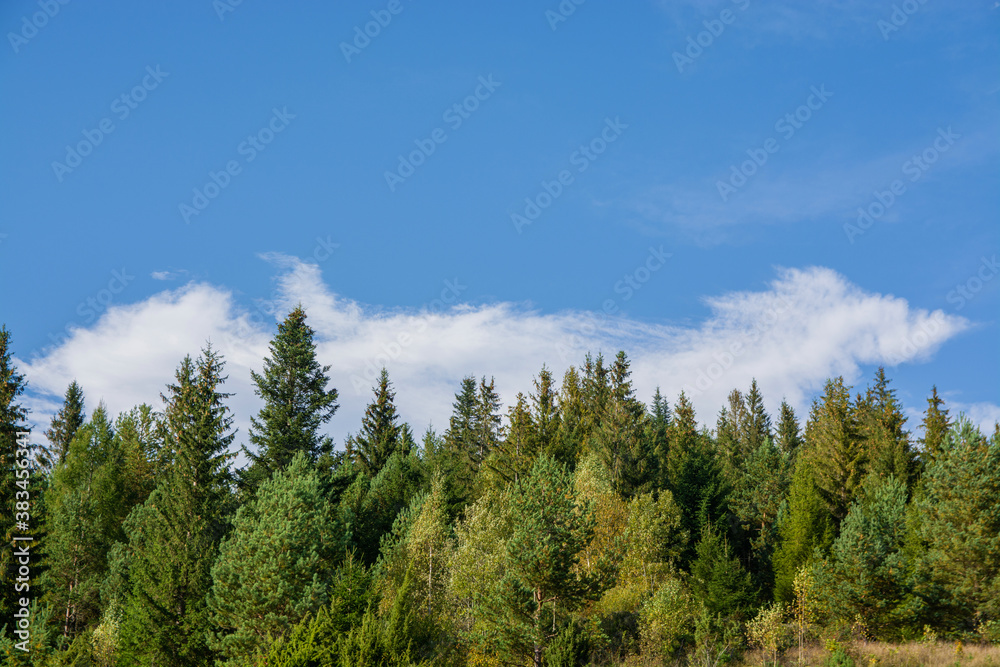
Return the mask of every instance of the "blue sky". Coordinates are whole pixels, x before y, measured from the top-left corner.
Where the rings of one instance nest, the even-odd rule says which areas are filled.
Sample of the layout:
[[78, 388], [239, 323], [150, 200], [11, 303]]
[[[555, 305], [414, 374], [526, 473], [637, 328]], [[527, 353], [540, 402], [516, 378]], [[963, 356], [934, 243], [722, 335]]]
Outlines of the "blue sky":
[[2, 320], [14, 333], [15, 353], [30, 382], [33, 417], [44, 425], [70, 379], [81, 381], [91, 406], [102, 397], [114, 411], [157, 398], [180, 358], [210, 338], [227, 355], [240, 425], [256, 406], [249, 380], [284, 309], [302, 300], [319, 332], [322, 354], [344, 399], [329, 431], [338, 438], [357, 428], [370, 383], [366, 369], [385, 363], [398, 386], [397, 403], [416, 428], [445, 425], [455, 387], [464, 374], [495, 374], [508, 404], [545, 362], [559, 373], [589, 350], [629, 351], [643, 399], [659, 384], [672, 401], [681, 389], [697, 390], [700, 418], [711, 424], [726, 392], [757, 376], [772, 410], [784, 395], [803, 411], [828, 375], [843, 374], [860, 389], [883, 363], [908, 409], [922, 410], [931, 385], [984, 425], [1000, 417], [1000, 357], [997, 345], [998, 279], [1000, 16], [995, 2], [630, 2], [523, 2], [458, 7], [404, 0], [355, 3], [110, 2], [17, 1], [0, 6], [3, 137], [0, 152]]

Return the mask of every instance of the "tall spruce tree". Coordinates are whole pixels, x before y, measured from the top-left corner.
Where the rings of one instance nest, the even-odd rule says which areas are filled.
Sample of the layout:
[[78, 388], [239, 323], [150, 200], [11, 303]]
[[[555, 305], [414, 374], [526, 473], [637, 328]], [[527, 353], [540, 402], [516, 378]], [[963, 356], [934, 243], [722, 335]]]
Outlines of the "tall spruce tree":
[[895, 390], [891, 389], [883, 367], [879, 367], [876, 372], [875, 383], [857, 403], [858, 422], [865, 444], [868, 474], [884, 478], [892, 476], [909, 488], [915, 476], [917, 459], [910, 442], [909, 433], [905, 429], [906, 418], [895, 395]]
[[313, 330], [306, 322], [306, 313], [300, 305], [293, 309], [278, 327], [278, 331], [270, 344], [270, 356], [265, 359], [262, 374], [250, 371], [256, 395], [263, 399], [264, 405], [256, 417], [252, 417], [249, 438], [257, 451], [244, 450], [252, 465], [244, 473], [244, 483], [252, 490], [279, 469], [287, 465], [298, 451], [303, 451], [313, 463], [323, 454], [333, 449], [329, 441], [319, 435], [319, 428], [332, 418], [338, 407], [338, 390], [328, 389], [330, 365], [322, 365], [317, 361]]
[[131, 594], [124, 613], [121, 632], [123, 657], [128, 664], [194, 667], [208, 664], [214, 657], [205, 633], [209, 623], [207, 596], [211, 586], [211, 568], [217, 557], [219, 543], [225, 532], [231, 501], [232, 476], [229, 470], [232, 416], [224, 401], [231, 395], [222, 391], [224, 362], [219, 354], [207, 346], [196, 363], [186, 356], [176, 372], [176, 383], [167, 387], [165, 417], [171, 465], [149, 498], [128, 519]]
[[796, 456], [803, 442], [799, 423], [793, 408], [784, 400], [782, 400], [778, 424], [775, 435], [775, 440], [780, 449], [788, 455], [792, 460]]
[[833, 517], [816, 484], [816, 470], [804, 451], [795, 461], [787, 504], [782, 508], [777, 527], [780, 539], [773, 556], [774, 586], [774, 596], [777, 601], [790, 602], [794, 596], [793, 584], [798, 571], [809, 563], [818, 548], [822, 555], [828, 550], [835, 537], [835, 525]]
[[347, 443], [347, 453], [360, 467], [362, 471], [370, 477], [377, 475], [393, 453], [403, 448], [406, 443], [403, 438], [404, 428], [400, 423], [396, 407], [394, 403], [395, 393], [392, 389], [387, 370], [382, 368], [377, 385], [373, 388], [374, 399], [368, 406], [362, 420], [362, 426], [358, 434]]
[[530, 399], [532, 422], [537, 450], [558, 458], [559, 447], [557, 446], [561, 422], [561, 417], [558, 401], [558, 393], [555, 387], [555, 381], [551, 372], [544, 365], [538, 375], [533, 381], [534, 390], [530, 395]]
[[675, 501], [682, 510], [681, 526], [690, 537], [691, 541], [682, 555], [682, 563], [686, 566], [694, 557], [694, 542], [702, 533], [702, 528], [709, 524], [724, 530], [726, 522], [728, 487], [720, 464], [707, 435], [698, 431], [694, 408], [685, 393], [681, 392], [674, 410], [674, 417], [671, 429], [668, 465], [670, 488]]
[[838, 526], [845, 516], [858, 490], [867, 470], [867, 450], [861, 435], [855, 408], [850, 397], [850, 388], [845, 385], [842, 377], [827, 380], [822, 398], [814, 402], [806, 429], [806, 440], [808, 444], [811, 464], [815, 467], [815, 485]]
[[935, 457], [940, 451], [952, 425], [949, 416], [948, 408], [942, 408], [944, 401], [938, 394], [937, 387], [932, 386], [932, 394], [927, 400], [928, 405], [922, 423], [924, 433], [920, 441], [923, 450], [922, 454], [925, 462]]
[[653, 460], [644, 447], [648, 442], [644, 437], [645, 406], [635, 396], [631, 381], [630, 364], [624, 352], [620, 351], [608, 372], [609, 388], [607, 397], [602, 399], [603, 412], [600, 416], [600, 424], [594, 431], [589, 441], [591, 449], [597, 454], [610, 473], [614, 490], [620, 495], [627, 497], [644, 490], [650, 483], [653, 476], [649, 465]]
[[51, 449], [51, 455], [46, 457], [46, 467], [50, 467], [56, 463], [62, 462], [65, 458], [72, 440], [77, 430], [82, 426], [86, 419], [84, 412], [84, 398], [83, 391], [75, 380], [70, 383], [65, 394], [63, 406], [53, 417], [49, 429], [45, 431], [45, 436], [49, 441]]
[[659, 387], [657, 387], [648, 411], [645, 430], [645, 436], [647, 440], [646, 449], [652, 459], [650, 466], [654, 491], [669, 489], [668, 468], [670, 434], [672, 419], [671, 409], [667, 400], [662, 394]]

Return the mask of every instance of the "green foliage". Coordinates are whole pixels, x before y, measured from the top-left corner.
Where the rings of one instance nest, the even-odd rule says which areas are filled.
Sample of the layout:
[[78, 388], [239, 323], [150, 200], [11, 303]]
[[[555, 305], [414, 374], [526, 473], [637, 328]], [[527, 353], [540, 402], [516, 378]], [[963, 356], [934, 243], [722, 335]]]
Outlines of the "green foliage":
[[63, 405], [52, 419], [49, 428], [45, 433], [51, 448], [51, 456], [46, 458], [46, 467], [63, 462], [69, 449], [71, 443], [78, 429], [82, 426], [86, 419], [84, 413], [84, 398], [83, 391], [75, 380], [69, 384], [66, 392]]
[[347, 453], [367, 476], [374, 477], [379, 473], [394, 453], [399, 452], [409, 454], [413, 440], [408, 438], [404, 426], [398, 423], [398, 414], [394, 402], [395, 394], [392, 390], [387, 371], [383, 367], [377, 384], [373, 389], [375, 396], [373, 401], [367, 406], [360, 432], [347, 442]]
[[224, 403], [229, 394], [221, 392], [223, 361], [209, 346], [196, 363], [185, 357], [177, 372], [177, 384], [168, 386], [165, 415], [168, 433], [170, 469], [147, 500], [130, 515], [125, 527], [129, 535], [131, 595], [126, 605], [121, 632], [123, 658], [138, 665], [170, 664], [182, 667], [202, 665], [213, 657], [207, 642], [208, 615], [206, 598], [211, 586], [211, 569], [218, 552], [218, 544], [226, 529], [232, 479], [228, 467], [232, 417]]
[[726, 538], [720, 535], [712, 525], [706, 524], [702, 530], [700, 539], [696, 547], [696, 557], [691, 566], [690, 586], [695, 599], [703, 606], [710, 617], [722, 616], [739, 618], [748, 615], [757, 593], [753, 588], [750, 575], [733, 553]]
[[810, 561], [816, 549], [823, 553], [830, 547], [834, 538], [834, 528], [833, 519], [814, 481], [815, 471], [803, 452], [797, 459], [787, 500], [778, 522], [779, 542], [773, 557], [775, 580], [775, 600], [789, 602], [793, 596], [793, 581], [798, 571]]
[[679, 577], [671, 576], [662, 583], [653, 595], [642, 605], [641, 622], [641, 632], [644, 650], [656, 655], [667, 657], [674, 655], [693, 639], [693, 624], [697, 609], [689, 589]]
[[306, 322], [306, 314], [300, 304], [279, 324], [277, 333], [270, 343], [270, 356], [264, 360], [262, 374], [250, 371], [256, 394], [265, 402], [257, 417], [251, 417], [250, 441], [258, 451], [243, 450], [253, 464], [243, 473], [243, 482], [251, 491], [278, 470], [288, 465], [297, 452], [304, 452], [313, 463], [330, 449], [330, 443], [319, 437], [318, 428], [330, 420], [338, 408], [336, 389], [327, 389], [329, 365], [324, 366], [317, 361], [313, 330]]
[[302, 618], [326, 604], [328, 580], [333, 566], [333, 554], [338, 552], [337, 531], [332, 521], [330, 509], [323, 501], [318, 474], [310, 465], [305, 453], [300, 451], [287, 467], [262, 484], [255, 498], [237, 511], [231, 533], [221, 544], [218, 557], [212, 569], [213, 586], [208, 599], [211, 621], [215, 629], [210, 642], [221, 658], [229, 658], [228, 664], [242, 664], [242, 658], [257, 651], [270, 639], [281, 637]]
[[932, 394], [927, 400], [928, 405], [923, 418], [922, 425], [924, 433], [920, 441], [923, 451], [923, 456], [925, 463], [934, 458], [940, 451], [944, 445], [949, 431], [952, 425], [949, 416], [949, 412], [946, 408], [942, 408], [944, 401], [938, 394], [937, 387], [933, 385]]
[[827, 381], [823, 396], [813, 404], [806, 430], [808, 464], [814, 469], [814, 483], [837, 526], [844, 518], [867, 470], [867, 453], [854, 405], [850, 398], [850, 388], [844, 385], [842, 377]]
[[590, 663], [589, 659], [591, 647], [590, 637], [585, 628], [575, 622], [571, 622], [553, 639], [544, 652], [544, 664], [550, 667], [585, 667]]
[[939, 625], [972, 630], [976, 620], [1000, 620], [1000, 434], [987, 439], [963, 415], [950, 430], [940, 452], [927, 466], [923, 479], [923, 494], [915, 500], [916, 531], [924, 547], [918, 558], [918, 573], [925, 575], [926, 587], [921, 593], [940, 608]]
[[899, 628], [898, 608], [906, 594], [907, 567], [900, 551], [905, 531], [906, 489], [904, 483], [891, 476], [887, 478], [871, 477], [865, 484], [863, 497], [853, 504], [832, 547], [830, 559], [819, 562], [815, 567], [820, 604], [832, 619], [848, 623], [857, 618], [864, 618], [867, 629], [882, 637]]

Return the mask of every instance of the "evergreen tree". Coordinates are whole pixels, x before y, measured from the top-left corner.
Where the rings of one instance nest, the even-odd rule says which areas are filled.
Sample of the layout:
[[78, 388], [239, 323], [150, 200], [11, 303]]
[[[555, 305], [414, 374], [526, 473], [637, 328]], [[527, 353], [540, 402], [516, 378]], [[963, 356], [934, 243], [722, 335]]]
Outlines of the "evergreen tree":
[[865, 442], [867, 465], [867, 473], [884, 478], [893, 476], [909, 488], [916, 471], [916, 458], [909, 440], [909, 433], [904, 429], [906, 418], [903, 414], [901, 406], [895, 396], [895, 391], [889, 388], [889, 381], [886, 377], [883, 366], [876, 371], [875, 383], [857, 403], [858, 420], [862, 437]]
[[920, 441], [923, 451], [923, 455], [925, 462], [934, 458], [940, 451], [952, 425], [949, 416], [948, 408], [942, 408], [944, 401], [938, 394], [936, 386], [932, 386], [932, 396], [927, 399], [928, 405], [922, 423], [924, 433]]
[[554, 378], [549, 370], [544, 365], [537, 376], [533, 381], [534, 391], [530, 395], [531, 412], [534, 442], [532, 446], [536, 451], [557, 457], [560, 449], [558, 442], [561, 420]]
[[491, 484], [504, 485], [518, 481], [529, 472], [539, 452], [541, 443], [538, 437], [532, 412], [527, 400], [523, 394], [519, 392], [515, 405], [510, 408], [508, 419], [509, 424], [504, 441], [497, 446], [487, 459], [483, 484]]
[[934, 623], [946, 627], [971, 630], [977, 621], [997, 621], [1000, 617], [1000, 437], [996, 433], [988, 440], [965, 416], [961, 416], [949, 432], [937, 455], [928, 465], [922, 478], [923, 492], [914, 502], [917, 533], [925, 548], [919, 559], [918, 570], [930, 584], [923, 595], [931, 605], [943, 610]]
[[799, 423], [794, 411], [784, 399], [781, 405], [778, 425], [775, 436], [776, 443], [783, 452], [786, 453], [793, 461], [804, 441], [801, 435]]
[[26, 422], [28, 411], [18, 400], [27, 385], [22, 374], [18, 372], [12, 360], [10, 331], [4, 326], [0, 326], [0, 532], [5, 546], [0, 552], [0, 626], [12, 627], [16, 570], [17, 565], [13, 556], [13, 548], [9, 547], [13, 542], [16, 526], [17, 509], [15, 503], [19, 501], [23, 502], [24, 494], [17, 496], [17, 491], [27, 491], [32, 508], [37, 505], [34, 480], [24, 478], [17, 463], [26, 457], [17, 455], [19, 447], [23, 450], [29, 430]]
[[476, 473], [481, 468], [489, 453], [497, 447], [503, 437], [502, 419], [500, 413], [501, 401], [495, 389], [495, 383], [492, 377], [487, 385], [485, 375], [480, 381], [477, 400], [474, 412], [475, 446], [470, 455]]
[[212, 589], [207, 601], [214, 630], [209, 641], [225, 662], [215, 664], [245, 665], [246, 657], [267, 647], [268, 643], [286, 635], [292, 627], [308, 614], [316, 612], [327, 603], [327, 587], [333, 568], [333, 555], [337, 538], [329, 507], [323, 500], [319, 474], [311, 467], [305, 451], [299, 451], [289, 465], [260, 486], [256, 497], [237, 511], [231, 534], [221, 543], [218, 559], [212, 568]]
[[329, 365], [322, 365], [317, 361], [313, 330], [306, 322], [306, 314], [301, 305], [293, 309], [278, 327], [278, 331], [270, 344], [270, 356], [265, 359], [262, 374], [250, 371], [256, 395], [263, 399], [265, 404], [256, 417], [251, 417], [250, 440], [257, 452], [244, 451], [252, 463], [244, 475], [244, 483], [252, 490], [279, 469], [289, 464], [296, 453], [303, 450], [314, 463], [323, 453], [328, 453], [333, 448], [328, 439], [321, 438], [317, 430], [330, 420], [338, 408], [336, 388], [327, 389]]
[[[692, 539], [700, 535], [705, 525], [710, 524], [722, 529], [725, 524], [728, 489], [722, 469], [706, 435], [698, 432], [694, 409], [683, 391], [675, 406], [670, 439], [670, 453], [668, 464], [670, 487], [675, 501], [682, 510], [682, 527]], [[694, 556], [694, 546], [692, 542], [685, 551], [681, 561], [686, 565]]]
[[45, 461], [47, 468], [64, 460], [70, 444], [77, 430], [82, 426], [86, 419], [84, 413], [84, 395], [78, 384], [74, 379], [67, 388], [62, 409], [52, 418], [50, 427], [45, 433], [52, 449], [52, 457]]
[[[593, 536], [594, 525], [590, 506], [578, 506], [573, 488], [573, 480], [567, 469], [549, 457], [541, 457], [536, 462], [524, 485], [511, 496], [514, 531], [506, 546], [507, 574], [501, 586], [501, 595], [490, 605], [505, 612], [494, 621], [519, 623], [524, 631], [512, 635], [530, 639], [530, 645], [511, 645], [512, 652], [532, 657], [535, 667], [541, 667], [543, 651], [554, 635], [547, 631], [542, 613], [546, 605], [571, 610], [585, 600], [594, 598], [599, 592], [592, 581], [582, 577], [578, 568], [579, 554]], [[500, 626], [500, 633], [509, 632]]]
[[691, 565], [690, 583], [695, 599], [701, 603], [712, 618], [719, 614], [725, 617], [734, 616], [738, 617], [747, 615], [754, 602], [755, 595], [749, 573], [745, 570], [737, 557], [732, 553], [727, 540], [710, 524], [705, 524], [701, 530], [700, 537], [695, 550], [696, 556]]
[[[395, 394], [392, 390], [387, 371], [382, 368], [377, 385], [373, 388], [374, 400], [369, 404], [363, 417], [361, 431], [347, 444], [347, 452], [368, 476], [375, 477], [393, 453], [404, 449], [404, 426], [398, 423], [399, 418], [394, 402]], [[409, 453], [408, 447], [404, 453]]]
[[646, 418], [645, 436], [647, 441], [646, 450], [651, 457], [650, 472], [653, 483], [653, 489], [657, 491], [669, 488], [668, 470], [669, 446], [672, 417], [671, 410], [668, 402], [657, 386]]
[[610, 472], [614, 490], [625, 498], [640, 492], [650, 483], [652, 476], [649, 466], [652, 458], [645, 449], [647, 441], [644, 437], [645, 406], [635, 397], [630, 378], [630, 364], [624, 352], [619, 352], [608, 373], [609, 387], [606, 398], [602, 398], [603, 412], [599, 419], [600, 424], [591, 435], [590, 446]]
[[867, 470], [867, 452], [862, 439], [854, 407], [850, 398], [849, 387], [844, 385], [842, 377], [827, 381], [823, 396], [814, 403], [806, 429], [806, 439], [809, 449], [810, 462], [815, 468], [815, 484], [837, 525], [843, 520]]
[[740, 536], [746, 540], [746, 547], [739, 550], [751, 574], [755, 586], [765, 597], [770, 598], [774, 583], [772, 557], [778, 540], [777, 523], [779, 511], [788, 491], [791, 474], [791, 466], [788, 455], [766, 438], [763, 443], [750, 455], [739, 475], [731, 496], [730, 505], [738, 524]]
[[445, 450], [444, 469], [448, 485], [454, 492], [453, 508], [461, 510], [473, 497], [474, 474], [475, 470], [472, 452], [476, 449], [475, 428], [477, 400], [477, 386], [474, 376], [465, 376], [461, 382], [460, 389], [456, 394], [448, 429], [444, 433]]
[[835, 527], [832, 515], [815, 482], [816, 472], [807, 456], [799, 456], [795, 464], [786, 507], [781, 508], [777, 527], [780, 537], [773, 559], [773, 568], [775, 575], [775, 600], [787, 603], [794, 598], [793, 583], [796, 575], [802, 567], [807, 565], [817, 549], [823, 554], [833, 542]]
[[196, 362], [185, 357], [176, 374], [177, 384], [168, 385], [168, 394], [163, 397], [171, 465], [147, 501], [128, 518], [131, 595], [125, 610], [122, 631], [123, 654], [128, 662], [147, 666], [169, 664], [181, 667], [193, 667], [206, 664], [213, 658], [205, 632], [209, 622], [206, 598], [211, 586], [211, 572], [226, 525], [227, 510], [231, 505], [231, 479], [228, 448], [235, 436], [230, 431], [232, 420], [224, 401], [230, 395], [219, 390], [226, 379], [222, 374], [224, 361], [209, 345]]
[[905, 530], [907, 492], [905, 484], [891, 476], [887, 477], [871, 476], [865, 482], [863, 498], [853, 503], [832, 546], [830, 558], [816, 564], [815, 570], [821, 608], [825, 608], [833, 618], [848, 623], [863, 617], [867, 628], [878, 636], [885, 636], [887, 631], [900, 625], [899, 608], [906, 594], [907, 566], [900, 551]]

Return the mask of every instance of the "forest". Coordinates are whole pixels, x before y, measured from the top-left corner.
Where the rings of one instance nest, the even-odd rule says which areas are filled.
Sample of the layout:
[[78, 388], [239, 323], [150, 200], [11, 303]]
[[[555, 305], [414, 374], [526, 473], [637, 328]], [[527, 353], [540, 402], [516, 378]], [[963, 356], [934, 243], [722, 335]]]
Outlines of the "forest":
[[733, 390], [708, 429], [700, 426], [689, 396], [638, 398], [627, 355], [589, 354], [558, 379], [543, 365], [530, 392], [503, 403], [486, 368], [461, 380], [446, 429], [416, 434], [399, 416], [393, 382], [383, 368], [361, 421], [339, 445], [321, 434], [340, 406], [301, 305], [283, 318], [252, 380], [261, 405], [246, 434], [236, 434], [226, 388], [226, 359], [210, 344], [178, 362], [174, 379], [165, 378], [161, 403], [112, 414], [74, 381], [38, 447], [27, 445], [26, 379], [14, 365], [12, 332], [0, 328], [0, 528], [6, 541], [0, 559], [0, 664], [6, 666], [297, 667], [401, 665], [500, 666], [795, 664], [1000, 664], [1000, 424], [986, 434], [930, 389], [922, 422], [910, 424], [883, 367], [859, 389], [830, 377], [805, 416], [785, 402], [770, 416], [757, 383]]

